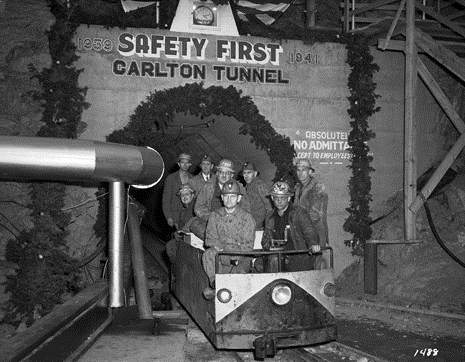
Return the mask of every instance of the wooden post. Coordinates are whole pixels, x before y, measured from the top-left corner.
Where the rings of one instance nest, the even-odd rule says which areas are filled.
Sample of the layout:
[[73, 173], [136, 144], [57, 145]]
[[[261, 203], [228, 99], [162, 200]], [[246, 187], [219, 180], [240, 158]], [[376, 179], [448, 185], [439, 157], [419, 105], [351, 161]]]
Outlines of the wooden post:
[[350, 25], [349, 16], [349, 9], [350, 3], [349, 5], [349, 0], [344, 0], [344, 32], [349, 34], [350, 28], [349, 23]]
[[366, 242], [364, 249], [364, 293], [373, 295], [377, 295], [378, 280], [377, 265], [377, 244], [373, 243]]
[[404, 136], [404, 213], [405, 235], [406, 240], [412, 240], [416, 238], [416, 214], [409, 208], [416, 196], [416, 181], [417, 175], [416, 166], [416, 145], [415, 114], [416, 84], [417, 74], [416, 59], [417, 57], [414, 39], [415, 31], [415, 1], [407, 1], [406, 6], [406, 36], [405, 59], [405, 103]]
[[140, 222], [138, 214], [138, 208], [136, 204], [131, 202], [129, 205], [128, 216], [128, 227], [130, 239], [131, 253], [135, 286], [135, 292], [138, 309], [138, 315], [140, 319], [153, 319], [152, 308], [150, 299], [144, 255], [140, 230]]
[[306, 9], [306, 27], [309, 28], [313, 28], [315, 25], [315, 18], [316, 4], [316, 0], [307, 0]]

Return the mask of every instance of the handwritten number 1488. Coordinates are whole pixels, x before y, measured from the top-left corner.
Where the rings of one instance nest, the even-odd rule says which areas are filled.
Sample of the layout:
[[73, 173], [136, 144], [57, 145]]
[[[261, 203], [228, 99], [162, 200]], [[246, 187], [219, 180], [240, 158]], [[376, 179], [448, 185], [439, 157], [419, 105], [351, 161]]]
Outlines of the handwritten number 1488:
[[435, 348], [433, 349], [427, 348], [429, 349], [423, 349], [419, 350], [417, 349], [414, 355], [415, 357], [418, 353], [418, 355], [427, 356], [437, 356], [438, 352], [439, 351]]

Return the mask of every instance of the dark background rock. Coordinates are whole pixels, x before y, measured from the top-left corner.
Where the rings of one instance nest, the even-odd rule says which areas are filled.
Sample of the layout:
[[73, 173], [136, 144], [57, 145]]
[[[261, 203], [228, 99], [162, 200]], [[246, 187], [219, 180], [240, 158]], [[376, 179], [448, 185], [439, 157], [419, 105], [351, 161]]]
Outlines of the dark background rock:
[[[377, 299], [386, 299], [396, 303], [415, 305], [419, 307], [450, 312], [465, 313], [465, 269], [455, 261], [440, 247], [433, 234], [426, 215], [425, 209], [421, 208], [418, 213], [416, 221], [417, 239], [422, 242], [417, 245], [378, 245], [378, 292]], [[465, 216], [463, 176], [459, 175], [455, 180], [427, 201], [436, 229], [444, 243], [459, 259], [465, 262]], [[403, 202], [403, 197], [400, 191], [379, 207], [385, 214], [389, 210], [396, 208], [394, 212], [373, 225], [373, 239], [382, 240], [400, 240], [404, 239]], [[363, 276], [363, 264], [359, 261], [346, 268], [337, 280], [338, 295], [361, 297], [364, 293]], [[375, 210], [374, 214], [381, 214]]]

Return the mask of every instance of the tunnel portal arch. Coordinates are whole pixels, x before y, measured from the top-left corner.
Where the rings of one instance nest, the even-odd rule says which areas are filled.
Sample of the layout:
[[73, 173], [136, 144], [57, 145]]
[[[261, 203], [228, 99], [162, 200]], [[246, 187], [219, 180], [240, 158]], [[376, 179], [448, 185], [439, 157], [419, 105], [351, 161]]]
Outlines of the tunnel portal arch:
[[[150, 92], [148, 97], [137, 106], [128, 123], [124, 128], [115, 131], [106, 138], [111, 142], [153, 147], [163, 155], [168, 155], [163, 149], [159, 149], [154, 143], [154, 134], [163, 140], [170, 128], [176, 124], [177, 115], [184, 114], [208, 121], [211, 117], [220, 116], [231, 117], [237, 120], [240, 125], [237, 132], [241, 135], [248, 135], [257, 150], [265, 151], [268, 156], [270, 163], [277, 167], [273, 180], [287, 180], [292, 186], [294, 182], [292, 163], [295, 152], [289, 137], [278, 134], [271, 124], [260, 112], [250, 97], [242, 95], [242, 91], [230, 86], [226, 88], [219, 86], [212, 86], [205, 88], [203, 83], [190, 83], [183, 86]], [[161, 202], [156, 201], [161, 197], [163, 182], [151, 190], [135, 190], [135, 197], [142, 200], [147, 210], [147, 219], [154, 223], [160, 219]], [[154, 228], [167, 232], [166, 228], [161, 225], [148, 225]], [[175, 164], [174, 158], [175, 150], [167, 157]], [[165, 177], [171, 172], [169, 165], [167, 165]], [[191, 137], [203, 137], [200, 133]]]
[[116, 130], [106, 138], [110, 142], [130, 144], [138, 146], [146, 146], [152, 132], [162, 132], [174, 122], [175, 113], [189, 113], [202, 119], [214, 115], [222, 115], [234, 117], [238, 122], [242, 123], [240, 134], [251, 136], [251, 140], [256, 147], [266, 151], [272, 163], [276, 166], [276, 172], [274, 180], [286, 180], [293, 183], [292, 170], [292, 161], [295, 156], [294, 148], [289, 137], [278, 134], [271, 124], [260, 112], [250, 97], [242, 95], [242, 91], [230, 86], [226, 88], [219, 86], [204, 87], [203, 83], [190, 83], [183, 86], [151, 92], [147, 99], [139, 104], [131, 116], [128, 124], [122, 129]]

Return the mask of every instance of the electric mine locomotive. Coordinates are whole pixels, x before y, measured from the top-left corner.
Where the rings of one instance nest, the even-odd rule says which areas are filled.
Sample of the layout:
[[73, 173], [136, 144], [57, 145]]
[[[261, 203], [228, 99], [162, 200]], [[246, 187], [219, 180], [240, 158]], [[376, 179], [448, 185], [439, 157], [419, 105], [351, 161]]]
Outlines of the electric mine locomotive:
[[[266, 251], [260, 249], [261, 232], [257, 232], [254, 251], [250, 252], [219, 252], [216, 258], [215, 295], [211, 300], [207, 300], [202, 292], [210, 284], [202, 266], [203, 242], [192, 234], [185, 235], [179, 246], [172, 274], [171, 286], [172, 292], [213, 345], [218, 349], [254, 350], [257, 359], [274, 356], [278, 348], [311, 345], [335, 340], [337, 334], [334, 314], [335, 310], [335, 291], [333, 271], [333, 256], [331, 247], [323, 248], [330, 256], [330, 268], [319, 270], [305, 270], [294, 272], [286, 272], [285, 264], [288, 259], [310, 251], [285, 251], [281, 249]], [[222, 255], [237, 256], [250, 259], [250, 272], [235, 272], [234, 263], [224, 266], [220, 260]]]

